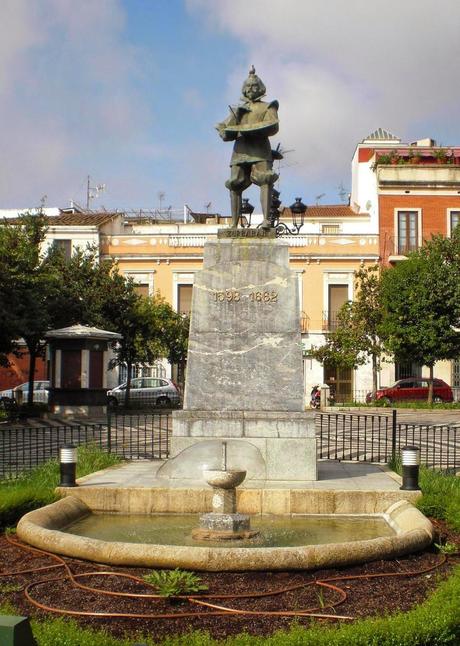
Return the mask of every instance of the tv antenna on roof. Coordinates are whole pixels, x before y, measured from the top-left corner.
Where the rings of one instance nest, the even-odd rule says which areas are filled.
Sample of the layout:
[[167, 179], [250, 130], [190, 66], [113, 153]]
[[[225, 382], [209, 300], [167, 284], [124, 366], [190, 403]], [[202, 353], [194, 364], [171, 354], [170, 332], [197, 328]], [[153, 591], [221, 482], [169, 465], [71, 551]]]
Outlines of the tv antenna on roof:
[[90, 184], [90, 177], [88, 174], [87, 179], [87, 184], [86, 207], [88, 211], [90, 207], [90, 200], [91, 200], [99, 196], [99, 193], [103, 192], [106, 188], [106, 184], [101, 184], [91, 187]]
[[162, 207], [162, 203], [164, 199], [165, 195], [165, 192], [160, 190], [157, 194], [157, 195], [159, 202], [159, 213], [161, 213]]
[[208, 203], [204, 205], [204, 207], [206, 210], [207, 214], [209, 214], [209, 210], [212, 204], [211, 200], [209, 203], [208, 201]]
[[317, 206], [319, 205], [319, 201], [326, 195], [326, 193], [322, 193], [316, 196], [315, 197], [315, 201]]

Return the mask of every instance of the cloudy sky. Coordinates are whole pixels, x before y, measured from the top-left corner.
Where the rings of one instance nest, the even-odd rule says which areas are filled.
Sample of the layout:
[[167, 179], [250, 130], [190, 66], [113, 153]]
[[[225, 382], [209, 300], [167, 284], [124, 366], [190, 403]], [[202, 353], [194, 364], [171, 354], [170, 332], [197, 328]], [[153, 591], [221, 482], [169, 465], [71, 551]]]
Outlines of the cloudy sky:
[[[444, 145], [460, 144], [459, 105], [460, 1], [452, 0], [196, 0], [0, 0], [0, 208], [25, 208], [38, 205], [45, 194], [47, 206], [67, 206], [72, 199], [85, 205], [87, 175], [92, 185], [106, 183], [106, 191], [92, 202], [92, 208], [156, 208], [163, 192], [162, 205], [180, 209], [185, 202], [198, 212], [211, 202], [211, 209], [228, 214], [227, 174], [232, 145], [222, 143], [213, 127], [226, 116], [228, 103], [236, 103], [251, 63], [267, 85], [267, 97], [280, 100], [280, 134], [272, 140], [290, 151], [282, 162], [280, 188], [285, 204], [300, 196], [309, 204], [324, 192], [321, 203], [340, 203], [339, 186], [350, 189], [350, 162], [356, 143], [380, 126], [409, 141], [431, 136]], [[257, 204], [257, 193], [251, 188], [247, 195]]]

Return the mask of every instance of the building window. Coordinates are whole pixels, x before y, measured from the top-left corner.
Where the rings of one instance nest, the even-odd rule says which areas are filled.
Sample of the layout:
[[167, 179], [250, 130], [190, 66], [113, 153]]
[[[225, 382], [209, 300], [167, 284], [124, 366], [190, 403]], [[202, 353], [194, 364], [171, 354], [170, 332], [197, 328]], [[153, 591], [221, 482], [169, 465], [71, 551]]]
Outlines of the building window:
[[422, 374], [422, 367], [418, 364], [411, 362], [396, 362], [395, 365], [395, 381], [412, 377], [421, 378]]
[[71, 239], [54, 239], [53, 242], [53, 247], [57, 250], [61, 252], [66, 260], [68, 260], [71, 258], [72, 250], [72, 243]]
[[324, 365], [324, 381], [330, 388], [330, 393], [336, 401], [343, 402], [351, 401], [353, 398], [353, 374], [351, 369], [347, 368], [339, 368], [326, 362]]
[[326, 224], [321, 226], [321, 233], [324, 234], [339, 234], [340, 232], [340, 225], [338, 224]]
[[192, 297], [193, 285], [189, 284], [177, 284], [177, 311], [181, 314], [186, 315], [190, 315], [191, 309]]
[[[152, 377], [159, 378], [166, 378], [166, 370], [163, 364], [160, 361], [150, 366], [146, 365], [136, 365], [132, 366], [132, 378]], [[119, 366], [119, 383], [121, 384], [127, 381], [127, 366], [123, 364]]]
[[349, 299], [349, 289], [348, 284], [332, 284], [328, 286], [328, 308], [323, 315], [323, 329], [329, 331], [333, 331], [337, 329], [338, 323], [338, 313], [341, 308]]
[[137, 294], [146, 297], [150, 296], [149, 295], [149, 285], [144, 283], [134, 283], [134, 290]]
[[153, 273], [151, 272], [129, 271], [125, 273], [126, 278], [131, 278], [133, 282], [134, 290], [136, 293], [142, 296], [147, 297], [154, 293], [154, 288]]
[[456, 358], [452, 363], [452, 387], [458, 389], [460, 389], [460, 358]]
[[450, 211], [450, 236], [455, 229], [460, 223], [460, 211]]
[[418, 245], [418, 211], [398, 211], [398, 255], [404, 255], [409, 252], [417, 249]]

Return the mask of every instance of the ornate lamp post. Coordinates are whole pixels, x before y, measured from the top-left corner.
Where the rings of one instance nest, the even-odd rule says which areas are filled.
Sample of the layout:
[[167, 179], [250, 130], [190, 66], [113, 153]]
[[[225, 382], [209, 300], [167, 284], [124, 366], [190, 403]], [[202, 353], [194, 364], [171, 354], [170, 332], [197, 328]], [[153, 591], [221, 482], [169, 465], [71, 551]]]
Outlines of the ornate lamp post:
[[251, 225], [251, 217], [255, 207], [250, 203], [248, 198], [243, 198], [241, 208], [241, 216], [246, 216], [241, 218], [241, 224], [242, 228], [249, 228]]
[[304, 223], [305, 214], [307, 210], [307, 206], [302, 201], [300, 197], [295, 198], [295, 201], [289, 208], [292, 214], [292, 228], [285, 223], [279, 221], [279, 209], [281, 202], [279, 198], [280, 193], [276, 190], [274, 188], [271, 211], [271, 224], [272, 228], [275, 228], [277, 237], [288, 235], [298, 235]]

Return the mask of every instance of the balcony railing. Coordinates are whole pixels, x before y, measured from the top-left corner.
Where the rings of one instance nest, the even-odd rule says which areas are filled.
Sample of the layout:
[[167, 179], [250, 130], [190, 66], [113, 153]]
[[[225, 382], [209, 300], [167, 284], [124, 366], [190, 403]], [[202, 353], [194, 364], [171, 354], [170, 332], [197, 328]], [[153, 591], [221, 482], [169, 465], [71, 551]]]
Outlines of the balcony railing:
[[322, 311], [322, 330], [330, 332], [336, 330], [339, 326], [338, 311]]
[[406, 255], [410, 252], [418, 250], [418, 246], [417, 242], [404, 241], [400, 241], [398, 244], [398, 254], [401, 255]]
[[303, 311], [302, 310], [300, 317], [300, 329], [301, 333], [306, 333], [309, 331], [310, 325], [310, 319], [308, 315]]

